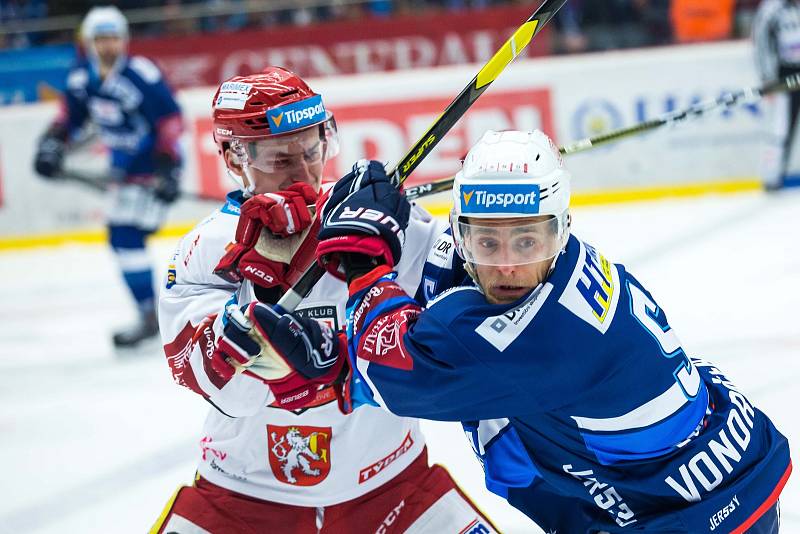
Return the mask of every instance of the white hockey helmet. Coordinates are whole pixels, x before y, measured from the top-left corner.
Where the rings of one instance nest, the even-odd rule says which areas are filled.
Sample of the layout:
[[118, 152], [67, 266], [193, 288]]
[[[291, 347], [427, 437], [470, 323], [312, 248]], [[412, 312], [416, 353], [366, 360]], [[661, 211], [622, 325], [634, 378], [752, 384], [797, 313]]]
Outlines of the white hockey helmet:
[[[468, 264], [497, 265], [520, 265], [554, 258], [566, 245], [569, 234], [570, 175], [564, 168], [560, 153], [550, 138], [541, 131], [496, 131], [488, 130], [468, 152], [461, 170], [456, 174], [453, 187], [453, 206], [450, 219], [456, 250]], [[512, 219], [507, 227], [503, 223], [505, 219]]]
[[128, 21], [119, 9], [114, 6], [100, 6], [91, 8], [85, 17], [81, 25], [80, 32], [81, 37], [85, 45], [90, 49], [94, 48], [92, 45], [95, 38], [103, 36], [116, 36], [121, 38], [127, 42], [129, 36]]

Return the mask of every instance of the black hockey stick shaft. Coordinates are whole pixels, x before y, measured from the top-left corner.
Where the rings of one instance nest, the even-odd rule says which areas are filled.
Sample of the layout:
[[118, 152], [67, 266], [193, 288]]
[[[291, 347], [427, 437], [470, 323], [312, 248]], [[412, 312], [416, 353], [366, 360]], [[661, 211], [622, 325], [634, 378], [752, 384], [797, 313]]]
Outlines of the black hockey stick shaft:
[[[517, 57], [566, 2], [566, 0], [545, 0], [539, 7], [512, 35], [483, 67], [401, 160], [389, 174], [397, 176], [398, 181], [401, 185], [413, 171], [431, 152], [438, 143], [515, 57]], [[304, 273], [297, 283], [284, 294], [277, 304], [281, 308], [288, 312], [293, 311], [326, 272], [316, 261]]]
[[[731, 108], [741, 103], [753, 102], [764, 96], [781, 92], [792, 92], [800, 89], [800, 73], [796, 73], [783, 79], [771, 82], [757, 88], [749, 88], [722, 95], [716, 99], [697, 103], [683, 110], [669, 113], [655, 119], [587, 138], [563, 146], [558, 149], [562, 155], [569, 155], [585, 151], [592, 148], [651, 131], [665, 126], [678, 124], [693, 119], [700, 118], [712, 111]], [[405, 190], [407, 199], [411, 200], [452, 189], [453, 180], [449, 178], [433, 182], [409, 187]]]
[[105, 192], [108, 188], [108, 181], [105, 177], [86, 174], [81, 172], [64, 169], [55, 177], [66, 181], [75, 182], [88, 187], [97, 192]]

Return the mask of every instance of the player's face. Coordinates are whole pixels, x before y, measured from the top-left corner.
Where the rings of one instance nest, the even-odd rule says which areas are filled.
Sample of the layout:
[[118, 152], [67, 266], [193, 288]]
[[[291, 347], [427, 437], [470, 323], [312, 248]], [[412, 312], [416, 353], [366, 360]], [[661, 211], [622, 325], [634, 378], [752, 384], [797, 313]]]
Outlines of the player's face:
[[320, 187], [325, 156], [325, 144], [320, 138], [319, 130], [315, 127], [293, 134], [261, 140], [255, 143], [247, 143], [247, 150], [250, 175], [255, 183], [255, 195], [282, 190], [297, 182], [309, 183], [317, 191]]
[[478, 279], [488, 301], [493, 304], [509, 304], [521, 298], [541, 283], [546, 278], [558, 241], [552, 230], [551, 218], [537, 218], [501, 219], [469, 219], [470, 226], [464, 237], [464, 248], [478, 260], [473, 262]]
[[105, 66], [111, 67], [124, 52], [125, 45], [124, 41], [121, 37], [108, 35], [109, 36], [99, 36], [94, 39], [94, 48], [101, 63]]

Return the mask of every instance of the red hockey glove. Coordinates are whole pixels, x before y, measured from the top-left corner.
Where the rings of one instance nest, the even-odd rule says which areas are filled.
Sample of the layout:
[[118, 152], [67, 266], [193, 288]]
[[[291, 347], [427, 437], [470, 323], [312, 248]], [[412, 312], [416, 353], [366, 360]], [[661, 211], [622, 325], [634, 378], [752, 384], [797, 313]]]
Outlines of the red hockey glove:
[[[283, 191], [254, 196], [243, 203], [235, 237], [235, 243], [231, 246], [215, 268], [214, 273], [231, 283], [238, 283], [247, 278], [265, 287], [271, 287], [282, 284], [281, 277], [285, 269], [281, 262], [265, 257], [248, 256], [245, 267], [241, 263], [245, 255], [253, 250], [262, 234], [262, 229], [266, 229], [273, 236], [285, 238], [299, 234], [310, 227], [314, 218], [307, 206], [317, 201], [317, 194], [308, 183], [295, 183]], [[289, 263], [290, 255], [284, 263]]]

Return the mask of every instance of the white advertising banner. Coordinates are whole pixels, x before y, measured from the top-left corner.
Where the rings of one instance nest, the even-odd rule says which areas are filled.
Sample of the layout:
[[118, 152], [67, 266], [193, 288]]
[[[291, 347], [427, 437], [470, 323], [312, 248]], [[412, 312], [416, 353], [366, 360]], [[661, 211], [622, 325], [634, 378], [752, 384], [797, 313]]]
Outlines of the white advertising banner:
[[[561, 144], [621, 127], [628, 126], [721, 94], [757, 84], [748, 42], [721, 43], [517, 61], [509, 66], [415, 172], [412, 181], [417, 184], [452, 175], [458, 168], [460, 159], [486, 128], [543, 128]], [[758, 173], [761, 133], [766, 124], [764, 104], [741, 106], [722, 114], [640, 136], [569, 158], [567, 164], [574, 176], [574, 190], [581, 192], [756, 179]], [[477, 65], [411, 71], [337, 77], [308, 81], [336, 116], [341, 138], [341, 154], [326, 168], [330, 179], [344, 174], [356, 158], [367, 157], [395, 163], [479, 70]], [[102, 224], [104, 204], [102, 197], [77, 185], [44, 181], [33, 174], [32, 163], [36, 142], [57, 111], [52, 104], [0, 108], [0, 238], [99, 228]], [[214, 88], [186, 90], [178, 95], [187, 119], [185, 190], [218, 198], [233, 185], [224, 170], [211, 136], [210, 104]], [[102, 171], [105, 157], [99, 147], [90, 147], [68, 158], [71, 168]], [[182, 200], [171, 213], [171, 221], [191, 221], [209, 211], [212, 204]]]

